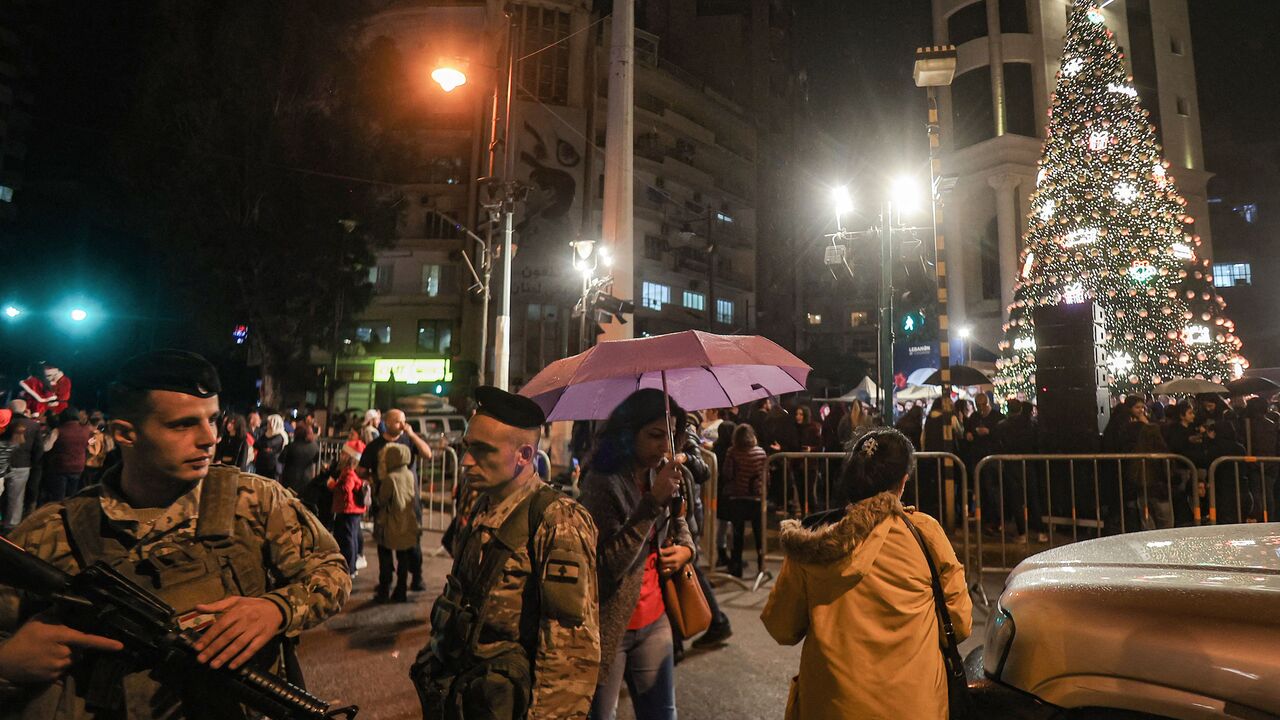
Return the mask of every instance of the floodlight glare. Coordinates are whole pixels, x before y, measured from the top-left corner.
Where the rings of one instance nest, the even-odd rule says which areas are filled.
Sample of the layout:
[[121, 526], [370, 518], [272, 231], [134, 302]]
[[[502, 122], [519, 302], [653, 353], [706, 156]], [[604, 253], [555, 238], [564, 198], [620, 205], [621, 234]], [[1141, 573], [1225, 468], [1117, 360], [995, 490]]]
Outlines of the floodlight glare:
[[465, 73], [458, 68], [447, 65], [443, 65], [434, 69], [431, 74], [431, 78], [447, 93], [466, 83], [467, 79]]
[[832, 189], [832, 194], [835, 206], [835, 211], [838, 217], [845, 215], [853, 211], [853, 202], [849, 190], [847, 186], [838, 186]]
[[22, 311], [18, 308], [12, 305], [4, 307], [4, 313], [6, 317], [11, 318], [15, 318], [22, 314]]
[[903, 176], [893, 180], [890, 191], [890, 198], [899, 211], [913, 211], [919, 208], [920, 193], [915, 181], [908, 177]]
[[87, 312], [80, 308], [74, 308], [70, 313], [70, 318], [74, 321], [79, 322], [84, 321], [87, 317]]

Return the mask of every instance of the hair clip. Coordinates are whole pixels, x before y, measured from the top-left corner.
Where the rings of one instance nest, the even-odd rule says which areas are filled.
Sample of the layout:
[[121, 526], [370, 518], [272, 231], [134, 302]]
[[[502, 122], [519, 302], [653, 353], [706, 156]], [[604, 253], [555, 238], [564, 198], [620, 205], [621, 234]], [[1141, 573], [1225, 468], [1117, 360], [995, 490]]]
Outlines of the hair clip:
[[877, 449], [877, 441], [873, 438], [867, 438], [863, 443], [861, 450], [861, 454], [865, 457], [869, 458], [872, 457]]

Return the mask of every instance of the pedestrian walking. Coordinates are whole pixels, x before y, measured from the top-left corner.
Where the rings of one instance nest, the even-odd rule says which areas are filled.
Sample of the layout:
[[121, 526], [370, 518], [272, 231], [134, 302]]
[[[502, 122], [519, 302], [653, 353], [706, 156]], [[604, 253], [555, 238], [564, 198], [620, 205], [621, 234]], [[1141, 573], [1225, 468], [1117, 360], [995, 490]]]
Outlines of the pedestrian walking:
[[[162, 349], [127, 360], [110, 390], [111, 429], [121, 450], [122, 464], [109, 468], [98, 485], [36, 511], [19, 525], [8, 539], [72, 576], [98, 562], [141, 584], [173, 608], [175, 617], [205, 615], [215, 618], [195, 641], [198, 662], [238, 671], [252, 658], [270, 673], [290, 665], [295, 637], [341, 610], [351, 583], [331, 535], [280, 486], [230, 468], [212, 466], [220, 385], [216, 370], [204, 358], [185, 352]], [[132, 657], [110, 662], [120, 642], [66, 628], [31, 598], [0, 584], [0, 706], [4, 716], [80, 720], [109, 717], [242, 719], [248, 715], [232, 693], [211, 677], [197, 672], [163, 685]], [[90, 695], [98, 707], [85, 707]]]
[[73, 407], [67, 407], [56, 419], [57, 423], [44, 443], [46, 473], [41, 486], [40, 504], [60, 501], [75, 494], [80, 488], [80, 480], [85, 470], [90, 432], [89, 424], [80, 422], [78, 411]]
[[331, 510], [333, 517], [333, 533], [340, 551], [346, 561], [348, 570], [352, 578], [356, 577], [360, 545], [359, 538], [361, 531], [360, 524], [367, 508], [360, 502], [363, 491], [364, 482], [355, 471], [359, 457], [345, 451], [339, 455], [335, 475], [327, 480], [327, 486], [332, 494]]
[[670, 458], [672, 434], [682, 436], [686, 413], [659, 390], [643, 389], [633, 393], [613, 411], [600, 432], [581, 499], [600, 531], [597, 548], [599, 587], [601, 655], [599, 679], [589, 716], [593, 720], [614, 720], [622, 683], [626, 681], [637, 720], [676, 720], [673, 637], [664, 602], [660, 582], [693, 559], [696, 550], [685, 518], [671, 514], [669, 506], [681, 482], [683, 457]]
[[477, 410], [467, 428], [461, 462], [467, 485], [479, 494], [451, 546], [454, 563], [430, 615], [431, 638], [410, 669], [426, 718], [450, 720], [472, 719], [581, 718], [587, 713], [596, 684], [600, 653], [599, 615], [596, 602], [596, 528], [584, 508], [543, 482], [533, 468], [539, 433], [546, 416], [533, 401], [487, 386], [476, 389]]
[[233, 412], [228, 412], [224, 417], [220, 426], [221, 431], [215, 453], [215, 463], [235, 467], [247, 472], [250, 464], [251, 443], [248, 436], [244, 417]]
[[280, 456], [288, 442], [288, 436], [285, 431], [283, 417], [278, 414], [272, 414], [267, 417], [264, 431], [261, 437], [254, 445], [255, 453], [254, 466], [256, 474], [266, 478], [279, 480], [280, 476]]
[[43, 465], [43, 441], [38, 423], [26, 415], [26, 400], [17, 399], [10, 401], [8, 410], [12, 418], [0, 439], [11, 445], [2, 504], [0, 504], [0, 533], [8, 534], [23, 518], [27, 507], [34, 504], [34, 489], [40, 478], [35, 472]]
[[966, 589], [964, 571], [943, 529], [934, 518], [900, 504], [911, 467], [913, 450], [908, 438], [895, 430], [875, 430], [855, 443], [841, 474], [851, 505], [800, 521], [784, 520], [780, 539], [786, 558], [761, 617], [768, 632], [779, 644], [793, 645], [804, 641], [798, 677], [793, 679], [786, 710], [786, 719], [825, 720], [897, 720], [901, 718], [940, 720], [948, 717], [948, 691], [940, 645], [940, 627], [923, 543], [937, 568], [951, 622], [962, 641], [971, 631], [972, 604]]
[[283, 485], [299, 495], [303, 494], [316, 472], [316, 467], [320, 452], [319, 444], [315, 441], [313, 426], [300, 422], [295, 428], [294, 438], [284, 449], [280, 456], [281, 475], [280, 480]]
[[721, 491], [722, 501], [719, 507], [720, 518], [730, 523], [732, 530], [732, 551], [728, 565], [728, 573], [739, 578], [743, 577], [744, 567], [743, 555], [746, 523], [751, 523], [757, 558], [757, 572], [763, 571], [763, 529], [761, 525], [761, 501], [768, 459], [764, 449], [759, 446], [754, 429], [745, 423], [735, 427], [733, 433], [733, 445], [728, 451], [721, 469]]
[[[387, 479], [383, 474], [386, 466], [380, 462], [383, 449], [392, 442], [402, 445], [408, 450], [409, 458], [405, 468], [412, 482], [410, 495], [414, 513], [420, 525], [421, 519], [421, 480], [414, 475], [413, 467], [419, 459], [431, 460], [432, 450], [406, 421], [405, 415], [401, 410], [393, 409], [385, 415], [385, 431], [366, 445], [362, 453], [357, 471], [365, 481], [371, 483], [375, 498], [379, 496], [382, 482]], [[420, 546], [416, 544], [408, 548], [410, 580], [409, 591], [420, 592], [426, 590], [422, 575], [422, 555]], [[381, 595], [389, 597], [390, 589], [388, 576], [386, 587], [382, 587]]]

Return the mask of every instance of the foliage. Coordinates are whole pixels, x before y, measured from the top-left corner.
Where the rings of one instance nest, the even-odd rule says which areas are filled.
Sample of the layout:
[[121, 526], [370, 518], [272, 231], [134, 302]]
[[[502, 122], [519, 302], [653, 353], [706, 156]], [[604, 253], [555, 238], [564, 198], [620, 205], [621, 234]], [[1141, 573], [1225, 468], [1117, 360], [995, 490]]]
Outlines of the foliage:
[[1026, 243], [998, 367], [997, 388], [1003, 396], [1034, 396], [1035, 344], [1031, 317], [1033, 307], [1094, 300], [1104, 308], [1105, 336], [1102, 347], [1113, 393], [1146, 392], [1160, 382], [1179, 377], [1200, 377], [1222, 383], [1245, 366], [1232, 322], [1221, 313], [1226, 306], [1213, 287], [1209, 260], [1195, 257], [1200, 241], [1156, 138], [1156, 132], [1124, 67], [1122, 56], [1100, 10], [1085, 0], [1077, 0], [1069, 25], [1035, 191], [1032, 195]]
[[311, 348], [332, 348], [350, 317], [366, 305], [372, 290], [367, 278], [373, 249], [394, 237], [397, 198], [391, 185], [355, 178], [395, 178], [405, 157], [375, 120], [385, 79], [375, 76], [376, 62], [357, 47], [360, 4], [295, 1], [221, 3], [204, 1], [155, 4], [129, 128], [120, 145], [120, 158], [167, 259], [167, 269], [179, 295], [175, 304], [195, 308], [189, 321], [228, 346], [233, 325], [248, 324], [251, 354], [262, 361], [264, 400], [278, 406], [286, 384], [294, 386], [306, 376]]

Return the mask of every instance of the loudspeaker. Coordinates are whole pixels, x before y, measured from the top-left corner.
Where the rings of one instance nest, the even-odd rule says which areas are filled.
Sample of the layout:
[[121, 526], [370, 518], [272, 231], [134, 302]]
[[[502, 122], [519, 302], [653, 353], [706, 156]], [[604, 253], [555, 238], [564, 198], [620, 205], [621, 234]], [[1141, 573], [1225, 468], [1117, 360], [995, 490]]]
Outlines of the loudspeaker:
[[1035, 341], [1037, 402], [1046, 452], [1088, 452], [1097, 449], [1098, 435], [1105, 426], [1110, 414], [1110, 392], [1106, 383], [1105, 362], [1101, 347], [1104, 336], [1102, 309], [1092, 302], [1034, 308], [1032, 314]]

